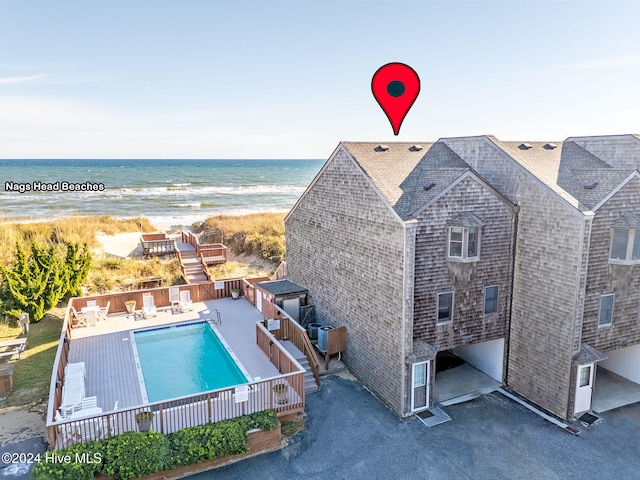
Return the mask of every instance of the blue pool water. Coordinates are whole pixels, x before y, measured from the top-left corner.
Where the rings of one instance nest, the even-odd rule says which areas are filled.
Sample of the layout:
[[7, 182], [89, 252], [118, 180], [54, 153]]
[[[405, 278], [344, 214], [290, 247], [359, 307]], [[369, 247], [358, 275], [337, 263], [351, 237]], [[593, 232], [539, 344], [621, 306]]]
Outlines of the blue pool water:
[[149, 401], [154, 402], [246, 383], [248, 381], [209, 325], [205, 322], [136, 332], [133, 332]]

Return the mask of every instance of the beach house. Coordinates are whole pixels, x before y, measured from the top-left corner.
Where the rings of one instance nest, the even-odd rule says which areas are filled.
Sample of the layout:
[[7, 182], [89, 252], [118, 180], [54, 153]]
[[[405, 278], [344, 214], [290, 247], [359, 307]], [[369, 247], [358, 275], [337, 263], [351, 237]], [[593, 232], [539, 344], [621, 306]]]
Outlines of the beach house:
[[[504, 142], [490, 136], [439, 139], [436, 143], [341, 143], [286, 218], [288, 278], [308, 289], [308, 302], [315, 305], [319, 322], [347, 326], [349, 334], [345, 360], [355, 375], [402, 417], [430, 407], [441, 400], [438, 375], [446, 366], [451, 353], [549, 412], [567, 419], [594, 408], [599, 377], [603, 386], [615, 384], [639, 393], [640, 333], [640, 138], [632, 135], [569, 138], [563, 142]], [[607, 404], [607, 391], [600, 389], [598, 398], [603, 410]]]

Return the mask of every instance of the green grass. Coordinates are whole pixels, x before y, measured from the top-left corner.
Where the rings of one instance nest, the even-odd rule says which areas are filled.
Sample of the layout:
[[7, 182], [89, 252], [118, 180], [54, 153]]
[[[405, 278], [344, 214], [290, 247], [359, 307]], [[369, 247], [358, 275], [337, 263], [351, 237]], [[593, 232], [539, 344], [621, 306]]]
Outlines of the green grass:
[[[20, 360], [16, 360], [13, 375], [13, 389], [7, 400], [0, 402], [0, 407], [9, 406], [16, 406], [41, 402], [48, 397], [53, 364], [59, 341], [65, 308], [53, 308], [39, 323], [30, 323], [30, 331], [27, 337], [26, 351], [22, 353]], [[6, 340], [18, 338], [21, 330], [3, 322], [0, 326], [0, 340]]]

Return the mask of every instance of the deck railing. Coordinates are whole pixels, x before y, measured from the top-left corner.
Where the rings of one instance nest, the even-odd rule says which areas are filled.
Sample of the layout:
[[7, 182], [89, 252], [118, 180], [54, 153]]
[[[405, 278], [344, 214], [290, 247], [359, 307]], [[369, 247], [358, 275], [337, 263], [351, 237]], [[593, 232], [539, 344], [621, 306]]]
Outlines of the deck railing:
[[[53, 366], [50, 385], [49, 399], [47, 415], [47, 420], [54, 420], [55, 411], [61, 406], [62, 397], [62, 386], [64, 378], [64, 374], [68, 361], [68, 355], [70, 347], [71, 331], [71, 326], [70, 315], [72, 303], [70, 301], [66, 310], [57, 350]], [[55, 445], [56, 438], [55, 433], [49, 430], [49, 442], [50, 446]]]
[[267, 356], [271, 362], [278, 370], [282, 374], [288, 374], [296, 372], [302, 374], [302, 383], [296, 382], [297, 383], [288, 382], [289, 384], [304, 401], [305, 388], [304, 381], [304, 376], [305, 370], [295, 359], [277, 340], [274, 335], [265, 328], [260, 321], [256, 325], [256, 341], [258, 346]]
[[[131, 408], [127, 408], [72, 420], [67, 419], [57, 422], [51, 422], [47, 424], [50, 448], [59, 449], [75, 443], [106, 438], [130, 431], [135, 431], [139, 429], [135, 416], [140, 412], [149, 411], [154, 413], [150, 429], [167, 434], [189, 427], [211, 423], [273, 408], [279, 416], [300, 412], [304, 410], [304, 371], [297, 371], [267, 379], [255, 381], [246, 385], [248, 393], [244, 399], [240, 397], [241, 393], [237, 387], [225, 388]], [[279, 399], [273, 388], [277, 384], [288, 384], [285, 401]]]
[[226, 263], [227, 259], [227, 248], [223, 243], [205, 244], [200, 244], [198, 238], [191, 232], [181, 231], [182, 242], [191, 244], [196, 250], [196, 254], [200, 257], [205, 265], [212, 265]]
[[287, 314], [283, 309], [274, 304], [275, 309], [283, 316], [280, 320], [280, 329], [273, 332], [278, 340], [282, 340], [289, 339], [298, 349], [304, 353], [308, 361], [317, 385], [320, 386], [319, 363], [316, 356], [315, 351], [305, 329], [294, 319]]
[[150, 234], [141, 234], [140, 241], [144, 255], [163, 255], [173, 253], [177, 250], [175, 240], [169, 239], [165, 233], [154, 233]]

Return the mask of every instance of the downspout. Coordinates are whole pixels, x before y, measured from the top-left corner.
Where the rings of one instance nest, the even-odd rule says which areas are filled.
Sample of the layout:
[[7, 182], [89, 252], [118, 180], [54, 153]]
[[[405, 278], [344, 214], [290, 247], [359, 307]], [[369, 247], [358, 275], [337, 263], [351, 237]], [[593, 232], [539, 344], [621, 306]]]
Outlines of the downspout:
[[514, 212], [512, 236], [512, 243], [510, 281], [510, 293], [508, 309], [507, 328], [506, 345], [506, 349], [504, 363], [504, 370], [503, 379], [505, 386], [508, 386], [508, 376], [509, 364], [510, 348], [511, 332], [513, 309], [513, 299], [516, 256], [518, 223], [520, 208], [519, 202], [514, 207]]

